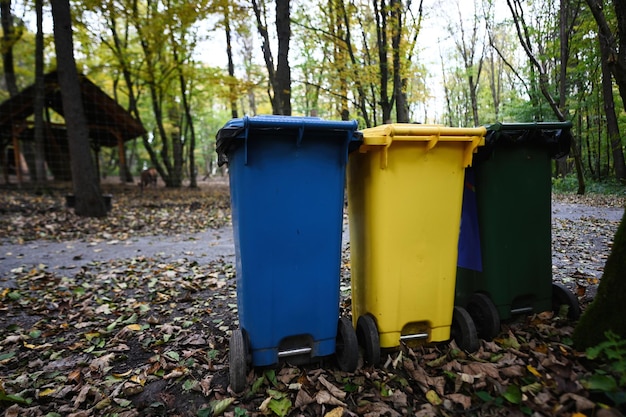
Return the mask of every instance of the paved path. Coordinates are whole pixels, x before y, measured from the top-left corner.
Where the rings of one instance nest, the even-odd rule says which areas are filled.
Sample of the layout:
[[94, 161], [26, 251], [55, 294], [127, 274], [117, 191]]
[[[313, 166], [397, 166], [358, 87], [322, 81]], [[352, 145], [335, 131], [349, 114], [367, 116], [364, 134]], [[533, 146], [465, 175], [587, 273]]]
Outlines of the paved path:
[[[19, 245], [9, 245], [5, 244], [0, 246], [0, 284], [9, 282], [8, 272], [15, 268], [23, 267], [30, 268], [43, 263], [50, 270], [66, 269], [73, 270], [92, 262], [104, 262], [114, 259], [123, 259], [141, 256], [151, 257], [158, 256], [164, 259], [178, 259], [183, 258], [192, 259], [198, 262], [208, 262], [222, 256], [228, 261], [234, 262], [234, 247], [232, 227], [223, 228], [194, 234], [169, 236], [151, 236], [134, 238], [124, 241], [109, 241], [103, 240], [95, 242], [75, 241], [60, 242], [42, 241], [34, 241]], [[576, 221], [587, 218], [596, 218], [618, 222], [623, 214], [623, 208], [599, 208], [576, 204], [554, 203], [552, 209], [553, 217]], [[344, 228], [344, 245], [348, 240], [347, 224]]]

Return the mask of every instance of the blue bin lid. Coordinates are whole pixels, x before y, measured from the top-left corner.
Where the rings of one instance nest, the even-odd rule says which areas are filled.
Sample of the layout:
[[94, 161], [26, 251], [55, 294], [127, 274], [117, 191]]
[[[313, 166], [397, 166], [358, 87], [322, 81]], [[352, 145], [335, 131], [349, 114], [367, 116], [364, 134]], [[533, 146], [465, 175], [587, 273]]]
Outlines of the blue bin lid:
[[301, 141], [305, 131], [311, 131], [331, 133], [346, 133], [341, 136], [348, 144], [348, 153], [358, 148], [362, 142], [362, 134], [357, 131], [358, 124], [356, 120], [348, 121], [337, 121], [325, 120], [318, 117], [306, 117], [271, 115], [256, 116], [231, 119], [216, 133], [216, 150], [218, 154], [218, 166], [228, 162], [228, 154], [241, 145], [251, 134], [272, 131], [294, 131], [298, 143]]

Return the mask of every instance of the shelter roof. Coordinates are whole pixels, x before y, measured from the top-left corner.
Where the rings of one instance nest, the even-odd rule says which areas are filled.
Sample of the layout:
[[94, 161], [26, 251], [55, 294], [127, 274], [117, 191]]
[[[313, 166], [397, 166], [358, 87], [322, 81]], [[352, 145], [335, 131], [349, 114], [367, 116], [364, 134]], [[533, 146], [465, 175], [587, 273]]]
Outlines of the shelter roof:
[[[118, 137], [125, 141], [138, 137], [146, 132], [142, 124], [134, 118], [123, 108], [84, 75], [79, 73], [79, 79], [85, 114], [89, 128], [90, 139], [100, 146], [118, 146]], [[23, 90], [17, 95], [0, 104], [0, 135], [5, 139], [11, 137], [14, 126], [33, 127], [27, 121], [34, 113], [34, 104], [35, 88], [34, 84]], [[64, 117], [61, 90], [58, 81], [57, 70], [44, 75], [44, 106], [52, 109], [57, 113]]]

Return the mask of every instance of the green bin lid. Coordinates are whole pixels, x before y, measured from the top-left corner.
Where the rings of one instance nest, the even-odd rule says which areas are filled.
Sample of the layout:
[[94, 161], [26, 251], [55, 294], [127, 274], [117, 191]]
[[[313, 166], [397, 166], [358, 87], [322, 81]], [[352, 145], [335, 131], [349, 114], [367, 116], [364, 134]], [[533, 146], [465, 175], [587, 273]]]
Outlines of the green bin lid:
[[551, 158], [557, 159], [566, 156], [569, 152], [572, 138], [571, 133], [572, 121], [566, 121], [564, 122], [541, 122], [519, 123], [496, 123], [486, 126], [487, 130], [485, 147], [479, 150], [475, 160], [480, 161], [486, 159], [496, 147], [511, 147], [534, 146], [545, 148]]

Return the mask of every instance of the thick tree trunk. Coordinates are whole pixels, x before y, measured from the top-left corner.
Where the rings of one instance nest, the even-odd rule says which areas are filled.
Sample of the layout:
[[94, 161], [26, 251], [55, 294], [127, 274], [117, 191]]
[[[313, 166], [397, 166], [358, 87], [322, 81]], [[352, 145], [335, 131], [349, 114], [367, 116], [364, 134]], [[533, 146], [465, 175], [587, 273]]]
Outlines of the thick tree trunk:
[[73, 186], [75, 198], [75, 213], [80, 216], [97, 217], [106, 217], [106, 206], [100, 190], [99, 180], [92, 158], [89, 141], [89, 133], [84, 111], [81, 90], [73, 52], [72, 26], [69, 0], [51, 0], [53, 17], [55, 45], [58, 65], [58, 81], [60, 86], [69, 145]]
[[596, 345], [606, 339], [605, 332], [611, 331], [618, 335], [622, 340], [626, 340], [626, 322], [623, 318], [625, 309], [623, 296], [626, 292], [626, 280], [624, 274], [626, 270], [626, 210], [614, 238], [613, 247], [605, 265], [603, 276], [596, 295], [593, 301], [585, 311], [575, 329], [573, 336], [575, 347], [580, 350]]
[[[606, 339], [606, 332], [611, 331], [619, 336], [622, 340], [626, 339], [626, 322], [623, 318], [626, 313], [626, 305], [623, 300], [626, 295], [626, 209], [613, 241], [613, 245], [605, 266], [603, 275], [596, 296], [584, 313], [576, 327], [573, 336], [573, 340], [576, 348], [581, 350], [598, 344]], [[608, 46], [615, 45], [615, 39], [609, 29], [599, 2], [595, 0], [587, 0], [599, 27], [600, 37], [605, 37]], [[618, 34], [622, 34], [619, 39], [620, 51], [620, 56], [626, 56], [626, 5], [624, 1], [613, 1], [619, 24]], [[619, 89], [623, 104], [626, 104], [626, 82], [622, 85], [614, 70], [613, 75], [620, 87]]]

